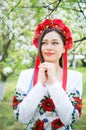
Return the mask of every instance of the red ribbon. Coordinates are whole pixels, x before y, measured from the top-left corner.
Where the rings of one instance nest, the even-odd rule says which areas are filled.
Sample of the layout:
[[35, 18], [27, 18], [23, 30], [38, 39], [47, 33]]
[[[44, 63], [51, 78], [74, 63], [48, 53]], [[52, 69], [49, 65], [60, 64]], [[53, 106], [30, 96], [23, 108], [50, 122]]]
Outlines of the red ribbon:
[[64, 90], [66, 90], [67, 78], [67, 49], [63, 55], [63, 79], [62, 86]]
[[34, 72], [33, 85], [34, 86], [37, 82], [38, 76], [38, 72], [39, 68], [38, 67], [40, 63], [40, 59], [39, 55], [37, 55], [36, 60]]

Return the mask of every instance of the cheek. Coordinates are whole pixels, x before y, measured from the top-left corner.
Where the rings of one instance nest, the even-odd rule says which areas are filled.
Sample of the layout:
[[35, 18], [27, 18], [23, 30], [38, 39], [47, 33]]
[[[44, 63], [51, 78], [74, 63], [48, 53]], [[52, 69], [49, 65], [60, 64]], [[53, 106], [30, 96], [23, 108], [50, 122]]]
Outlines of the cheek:
[[61, 57], [64, 52], [64, 49], [62, 47], [58, 47], [55, 51], [59, 58], [60, 57]]
[[64, 53], [65, 49], [64, 50], [64, 46], [60, 46], [59, 45], [58, 50], [60, 53]]

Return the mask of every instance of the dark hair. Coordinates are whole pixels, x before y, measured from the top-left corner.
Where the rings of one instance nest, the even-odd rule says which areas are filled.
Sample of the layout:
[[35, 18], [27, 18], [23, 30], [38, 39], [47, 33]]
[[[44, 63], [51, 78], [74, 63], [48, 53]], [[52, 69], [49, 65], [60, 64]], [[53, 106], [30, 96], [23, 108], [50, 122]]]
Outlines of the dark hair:
[[[44, 62], [44, 59], [42, 55], [41, 48], [42, 44], [42, 40], [47, 33], [54, 31], [58, 33], [62, 40], [64, 45], [65, 45], [65, 38], [62, 32], [61, 31], [54, 28], [49, 28], [45, 30], [44, 30], [41, 35], [39, 39], [38, 45], [39, 43], [38, 47], [39, 45], [38, 50], [39, 48], [39, 54], [41, 62]], [[61, 58], [59, 60], [59, 64], [62, 68], [63, 67], [62, 62], [62, 55]]]

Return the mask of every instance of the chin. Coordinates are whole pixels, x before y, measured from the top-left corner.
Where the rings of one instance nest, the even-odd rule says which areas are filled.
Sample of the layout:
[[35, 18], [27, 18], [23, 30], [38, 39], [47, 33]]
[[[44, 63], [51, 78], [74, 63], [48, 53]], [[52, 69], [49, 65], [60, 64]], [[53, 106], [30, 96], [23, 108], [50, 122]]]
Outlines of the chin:
[[52, 63], [56, 61], [53, 60], [45, 59], [45, 62], [51, 62]]

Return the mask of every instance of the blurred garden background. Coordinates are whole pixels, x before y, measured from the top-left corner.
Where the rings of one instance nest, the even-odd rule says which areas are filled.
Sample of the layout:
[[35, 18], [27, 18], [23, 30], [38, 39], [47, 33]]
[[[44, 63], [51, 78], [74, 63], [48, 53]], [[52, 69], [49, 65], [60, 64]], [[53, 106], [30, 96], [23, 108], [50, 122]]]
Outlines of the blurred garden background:
[[37, 52], [37, 50], [33, 44], [32, 46], [32, 40], [34, 36], [34, 32], [36, 25], [46, 18], [60, 18], [65, 21], [65, 22], [70, 28], [72, 33], [73, 39], [73, 49], [70, 51], [68, 53], [69, 64], [68, 64], [71, 69], [74, 69], [81, 72], [83, 77], [83, 104], [82, 115], [80, 119], [73, 127], [74, 130], [86, 130], [86, 0], [0, 0], [0, 130], [24, 130], [25, 126], [25, 125], [21, 124], [14, 119], [12, 108], [12, 99], [14, 92], [14, 91], [20, 72], [25, 69], [32, 68], [34, 67], [35, 59]]

